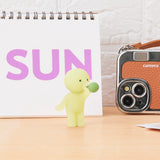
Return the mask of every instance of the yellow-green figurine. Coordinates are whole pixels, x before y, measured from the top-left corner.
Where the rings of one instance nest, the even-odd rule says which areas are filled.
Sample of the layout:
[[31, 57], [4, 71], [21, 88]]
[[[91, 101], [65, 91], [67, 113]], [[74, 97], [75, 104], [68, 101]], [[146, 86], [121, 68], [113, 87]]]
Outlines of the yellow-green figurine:
[[60, 104], [55, 107], [57, 111], [58, 109], [59, 111], [63, 110], [66, 106], [66, 111], [68, 119], [67, 123], [68, 127], [77, 127], [75, 126], [83, 127], [84, 125], [84, 106], [86, 98], [89, 96], [90, 92], [96, 92], [99, 88], [98, 84], [94, 82], [92, 83], [90, 83], [90, 79], [88, 73], [82, 69], [73, 69], [69, 71], [68, 71], [65, 77], [64, 81], [66, 88], [70, 91], [63, 99]]

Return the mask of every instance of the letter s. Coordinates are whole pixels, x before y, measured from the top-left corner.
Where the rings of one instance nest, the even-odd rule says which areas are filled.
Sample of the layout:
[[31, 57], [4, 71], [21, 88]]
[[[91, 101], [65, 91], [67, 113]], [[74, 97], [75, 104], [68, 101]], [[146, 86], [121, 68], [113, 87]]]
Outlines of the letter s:
[[15, 80], [21, 80], [27, 77], [28, 73], [28, 67], [24, 64], [14, 59], [15, 56], [19, 56], [26, 57], [27, 53], [27, 51], [25, 50], [20, 49], [17, 49], [10, 51], [7, 56], [7, 62], [12, 66], [17, 68], [21, 70], [21, 73], [20, 74], [16, 74], [9, 72], [8, 71], [7, 77], [8, 79]]

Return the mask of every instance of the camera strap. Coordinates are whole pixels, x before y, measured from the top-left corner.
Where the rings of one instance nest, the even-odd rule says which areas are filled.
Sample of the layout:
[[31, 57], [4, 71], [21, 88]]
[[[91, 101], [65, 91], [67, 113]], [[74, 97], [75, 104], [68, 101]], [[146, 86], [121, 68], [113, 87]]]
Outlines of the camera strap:
[[138, 43], [131, 45], [134, 49], [145, 49], [155, 47], [160, 47], [160, 39], [158, 40], [151, 41], [143, 44], [142, 43]]
[[119, 50], [118, 54], [119, 54], [123, 51], [128, 50], [141, 49], [145, 49], [155, 47], [160, 47], [160, 39], [158, 40], [156, 40], [148, 42], [143, 44], [140, 42], [135, 44], [122, 46]]

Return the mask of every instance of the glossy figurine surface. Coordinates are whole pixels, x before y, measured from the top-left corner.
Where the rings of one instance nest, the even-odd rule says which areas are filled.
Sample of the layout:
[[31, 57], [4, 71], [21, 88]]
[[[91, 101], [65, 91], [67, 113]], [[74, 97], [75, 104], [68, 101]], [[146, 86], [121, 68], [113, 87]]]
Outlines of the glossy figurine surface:
[[70, 91], [63, 99], [60, 104], [55, 107], [55, 109], [60, 111], [66, 108], [66, 111], [68, 119], [67, 123], [68, 127], [77, 127], [75, 126], [83, 127], [84, 125], [84, 106], [86, 98], [89, 96], [90, 92], [96, 92], [99, 88], [98, 84], [94, 82], [92, 83], [90, 83], [90, 79], [88, 74], [87, 73], [87, 72], [82, 69], [73, 69], [69, 71], [68, 71], [65, 77], [64, 81], [66, 88]]

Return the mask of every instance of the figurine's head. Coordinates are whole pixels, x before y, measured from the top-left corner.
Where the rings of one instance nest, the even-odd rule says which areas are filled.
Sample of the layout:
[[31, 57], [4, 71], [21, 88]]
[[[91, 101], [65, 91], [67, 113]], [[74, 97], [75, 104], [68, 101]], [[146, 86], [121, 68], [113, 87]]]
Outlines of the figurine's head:
[[83, 91], [85, 87], [87, 87], [90, 81], [90, 79], [88, 73], [82, 69], [73, 69], [69, 71], [68, 71], [66, 75], [65, 76], [64, 82], [67, 89], [71, 91], [70, 92], [78, 93]]

